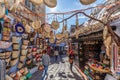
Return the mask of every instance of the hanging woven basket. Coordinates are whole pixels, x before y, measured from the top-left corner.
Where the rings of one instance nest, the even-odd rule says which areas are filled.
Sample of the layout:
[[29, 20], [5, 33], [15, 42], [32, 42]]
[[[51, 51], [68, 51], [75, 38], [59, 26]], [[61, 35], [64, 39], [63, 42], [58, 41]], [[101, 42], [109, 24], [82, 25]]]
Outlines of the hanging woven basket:
[[52, 21], [51, 25], [53, 29], [57, 30], [59, 27], [59, 22], [54, 20], [55, 21]]
[[57, 3], [57, 0], [43, 0], [46, 5], [51, 8], [56, 7]]
[[35, 5], [39, 5], [43, 3], [43, 0], [28, 0], [31, 2]]
[[80, 0], [81, 3], [85, 5], [88, 5], [96, 1], [97, 0]]

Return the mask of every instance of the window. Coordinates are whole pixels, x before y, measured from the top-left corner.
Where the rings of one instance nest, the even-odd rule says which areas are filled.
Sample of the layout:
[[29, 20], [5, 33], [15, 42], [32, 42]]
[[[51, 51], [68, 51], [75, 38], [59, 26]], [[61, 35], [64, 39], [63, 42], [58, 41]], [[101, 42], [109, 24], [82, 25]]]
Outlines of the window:
[[25, 0], [25, 4], [30, 10], [35, 11], [35, 5], [30, 2], [28, 1], [30, 0]]

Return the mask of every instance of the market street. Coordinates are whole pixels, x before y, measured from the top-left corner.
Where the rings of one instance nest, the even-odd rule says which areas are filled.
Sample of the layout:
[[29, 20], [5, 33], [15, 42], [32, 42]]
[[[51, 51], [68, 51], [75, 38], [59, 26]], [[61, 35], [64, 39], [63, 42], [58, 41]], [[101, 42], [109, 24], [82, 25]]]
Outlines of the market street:
[[[82, 77], [75, 67], [75, 64], [73, 67], [73, 72], [70, 71], [69, 66], [68, 58], [66, 57], [62, 59], [64, 61], [61, 62], [59, 58], [58, 62], [55, 62], [50, 65], [48, 71], [48, 75], [46, 76], [47, 80], [83, 80]], [[40, 71], [37, 71], [34, 75], [30, 80], [35, 80], [33, 79], [37, 80], [40, 80], [41, 76], [39, 75], [42, 75]]]

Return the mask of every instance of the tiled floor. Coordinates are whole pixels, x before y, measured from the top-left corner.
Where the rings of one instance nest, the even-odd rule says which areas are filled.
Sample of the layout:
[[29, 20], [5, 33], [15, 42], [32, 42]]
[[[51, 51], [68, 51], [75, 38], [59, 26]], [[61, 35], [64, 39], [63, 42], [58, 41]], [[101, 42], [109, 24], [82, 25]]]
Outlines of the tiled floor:
[[[76, 69], [74, 65], [73, 68], [73, 72], [70, 71], [68, 59], [69, 58], [65, 57], [61, 60], [63, 60], [63, 62], [60, 61], [60, 59], [56, 62], [52, 62], [54, 63], [50, 65], [48, 71], [48, 75], [46, 76], [47, 80], [83, 80], [81, 75], [80, 74]], [[41, 78], [42, 72], [38, 71], [37, 71], [30, 80], [40, 80]]]

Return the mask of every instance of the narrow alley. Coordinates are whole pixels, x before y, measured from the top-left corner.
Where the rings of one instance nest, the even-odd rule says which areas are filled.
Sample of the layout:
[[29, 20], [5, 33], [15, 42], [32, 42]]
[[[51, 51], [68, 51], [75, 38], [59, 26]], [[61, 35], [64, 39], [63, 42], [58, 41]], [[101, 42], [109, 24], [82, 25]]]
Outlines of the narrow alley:
[[[54, 63], [54, 59], [50, 59], [52, 60], [52, 63], [49, 67], [48, 71], [48, 75], [46, 76], [46, 80], [83, 80], [83, 79], [81, 75], [78, 71], [75, 66], [75, 64], [74, 64], [72, 73], [69, 67], [70, 66], [68, 60], [68, 58], [66, 57], [62, 59], [62, 60], [61, 62], [59, 58], [59, 61], [55, 62]], [[29, 80], [40, 80], [41, 76], [42, 76], [42, 72], [38, 71], [32, 76], [33, 77]]]

